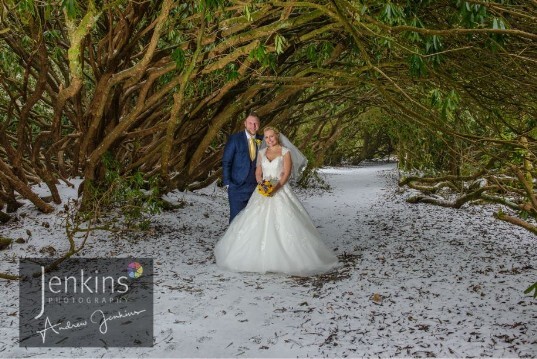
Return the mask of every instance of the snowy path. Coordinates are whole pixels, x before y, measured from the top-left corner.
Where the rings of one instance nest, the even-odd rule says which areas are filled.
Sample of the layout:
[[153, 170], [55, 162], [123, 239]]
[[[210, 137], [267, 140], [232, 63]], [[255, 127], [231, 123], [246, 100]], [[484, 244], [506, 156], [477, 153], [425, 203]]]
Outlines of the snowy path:
[[[227, 220], [227, 202], [224, 194], [218, 190], [207, 189], [197, 194], [170, 194], [171, 200], [184, 200], [191, 204], [177, 211], [164, 213], [157, 218], [156, 235], [119, 242], [100, 234], [84, 253], [87, 257], [117, 254], [154, 257], [156, 262], [155, 313], [155, 347], [142, 349], [44, 348], [17, 348], [17, 318], [9, 315], [18, 308], [16, 298], [8, 297], [0, 312], [0, 357], [54, 356], [117, 357], [264, 357], [349, 356], [532, 357], [537, 351], [537, 301], [522, 292], [537, 277], [532, 259], [537, 256], [537, 239], [528, 233], [493, 219], [490, 212], [478, 207], [464, 207], [460, 210], [408, 204], [403, 200], [410, 192], [398, 193], [393, 164], [356, 168], [330, 168], [322, 170], [333, 190], [321, 194], [299, 195], [330, 247], [334, 248], [347, 265], [335, 274], [305, 279], [274, 275], [224, 273], [215, 267], [211, 249], [225, 229]], [[61, 232], [54, 225], [45, 230], [36, 223], [31, 229], [36, 238], [40, 230], [50, 243], [61, 243]], [[33, 223], [27, 217], [7, 231], [15, 238]], [[16, 284], [0, 282], [4, 293], [17, 290]], [[20, 254], [40, 250], [34, 242], [35, 249], [20, 246]], [[2, 271], [7, 267], [2, 257]]]

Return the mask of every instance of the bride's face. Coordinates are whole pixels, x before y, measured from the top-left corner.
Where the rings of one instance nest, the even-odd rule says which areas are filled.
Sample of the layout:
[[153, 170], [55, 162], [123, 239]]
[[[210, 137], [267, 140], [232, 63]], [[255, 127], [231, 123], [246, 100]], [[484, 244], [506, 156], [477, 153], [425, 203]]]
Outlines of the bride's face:
[[266, 144], [270, 147], [275, 146], [278, 144], [278, 137], [274, 131], [272, 130], [268, 130], [264, 132], [265, 140]]

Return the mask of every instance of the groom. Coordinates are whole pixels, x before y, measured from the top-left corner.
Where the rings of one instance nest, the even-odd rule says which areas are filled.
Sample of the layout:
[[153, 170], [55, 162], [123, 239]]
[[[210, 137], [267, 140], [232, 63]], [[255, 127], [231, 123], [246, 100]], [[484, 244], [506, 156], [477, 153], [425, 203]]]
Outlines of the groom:
[[260, 121], [259, 117], [255, 112], [251, 112], [244, 121], [245, 130], [234, 134], [230, 136], [225, 146], [223, 157], [223, 184], [227, 188], [230, 207], [230, 224], [233, 219], [247, 204], [251, 195], [257, 186], [255, 175], [257, 155], [260, 142], [263, 137], [256, 134], [260, 126]]

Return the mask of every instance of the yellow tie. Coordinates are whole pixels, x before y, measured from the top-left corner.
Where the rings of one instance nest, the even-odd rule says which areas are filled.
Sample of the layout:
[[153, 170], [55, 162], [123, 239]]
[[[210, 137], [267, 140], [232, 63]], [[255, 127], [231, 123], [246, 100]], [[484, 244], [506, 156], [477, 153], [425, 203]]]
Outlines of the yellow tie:
[[256, 153], [256, 147], [254, 143], [254, 139], [251, 137], [249, 137], [249, 150], [251, 161], [254, 161]]

